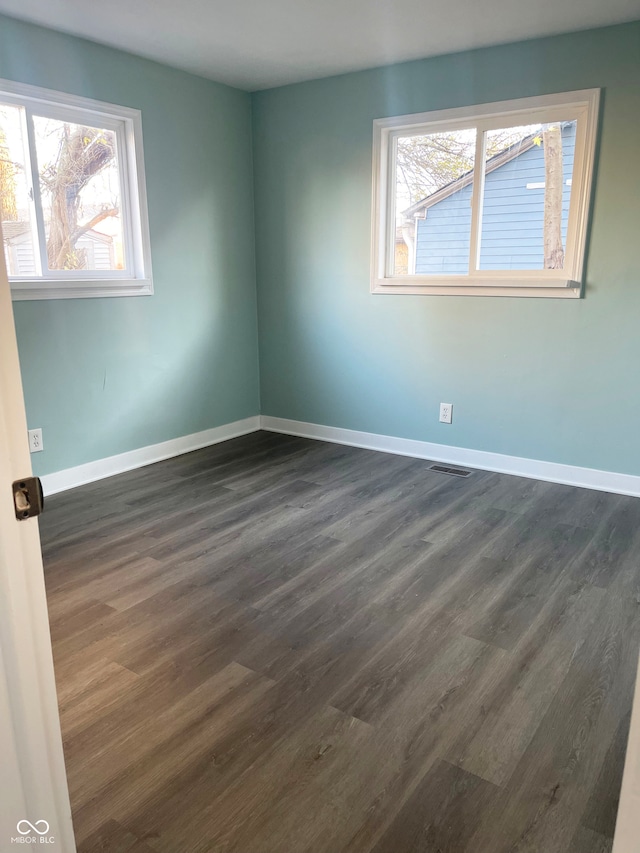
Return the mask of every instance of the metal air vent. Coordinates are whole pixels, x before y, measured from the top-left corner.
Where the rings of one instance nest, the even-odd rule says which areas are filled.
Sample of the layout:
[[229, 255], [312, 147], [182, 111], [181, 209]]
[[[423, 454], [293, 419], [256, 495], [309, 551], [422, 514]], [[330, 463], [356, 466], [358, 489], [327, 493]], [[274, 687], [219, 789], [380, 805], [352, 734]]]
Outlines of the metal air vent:
[[435, 464], [430, 466], [430, 470], [438, 471], [437, 472], [459, 477], [466, 477], [470, 476], [472, 472], [464, 469], [441, 465]]

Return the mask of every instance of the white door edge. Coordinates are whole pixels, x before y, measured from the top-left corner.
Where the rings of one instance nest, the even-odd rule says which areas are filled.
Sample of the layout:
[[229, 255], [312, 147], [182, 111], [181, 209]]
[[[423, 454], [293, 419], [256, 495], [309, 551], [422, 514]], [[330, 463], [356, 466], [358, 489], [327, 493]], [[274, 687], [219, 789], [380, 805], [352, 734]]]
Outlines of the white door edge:
[[17, 522], [14, 512], [11, 483], [31, 474], [26, 422], [11, 298], [2, 249], [0, 248], [0, 737], [0, 849], [2, 853], [34, 846], [25, 840], [32, 837], [38, 845], [46, 838], [48, 850], [58, 853], [76, 853], [62, 746], [37, 518]]

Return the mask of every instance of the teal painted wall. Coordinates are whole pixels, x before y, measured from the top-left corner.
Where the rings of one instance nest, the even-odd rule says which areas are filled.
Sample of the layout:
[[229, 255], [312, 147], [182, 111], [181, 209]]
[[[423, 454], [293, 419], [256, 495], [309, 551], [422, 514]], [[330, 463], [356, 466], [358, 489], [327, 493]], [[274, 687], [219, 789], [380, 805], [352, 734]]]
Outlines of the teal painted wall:
[[[37, 473], [47, 473], [250, 416], [261, 410], [265, 414], [640, 475], [640, 397], [636, 389], [640, 357], [640, 261], [637, 236], [640, 220], [640, 23], [431, 59], [266, 91], [252, 96], [127, 54], [0, 16], [0, 76], [142, 109], [155, 291], [154, 297], [15, 303], [15, 309], [29, 426], [44, 428], [45, 452], [32, 456]], [[369, 293], [371, 122], [378, 117], [595, 86], [603, 87], [603, 115], [585, 299], [577, 301], [446, 297], [374, 296]], [[260, 378], [258, 373], [252, 191], [255, 195], [260, 339]], [[441, 400], [454, 403], [454, 425], [436, 422]], [[253, 107], [253, 188], [251, 103]]]
[[[253, 95], [254, 161], [262, 413], [310, 422], [640, 475], [640, 96], [640, 23], [441, 57], [270, 90]], [[369, 290], [372, 120], [380, 117], [592, 87], [604, 87], [603, 120], [584, 300], [370, 295]], [[438, 424], [438, 403], [454, 403], [454, 425]]]
[[29, 428], [43, 427], [45, 451], [32, 457], [36, 473], [47, 473], [255, 415], [259, 410], [256, 304], [253, 229], [250, 95], [137, 57], [0, 16], [0, 77], [137, 108], [142, 114], [155, 295], [150, 297], [70, 300], [14, 303]]

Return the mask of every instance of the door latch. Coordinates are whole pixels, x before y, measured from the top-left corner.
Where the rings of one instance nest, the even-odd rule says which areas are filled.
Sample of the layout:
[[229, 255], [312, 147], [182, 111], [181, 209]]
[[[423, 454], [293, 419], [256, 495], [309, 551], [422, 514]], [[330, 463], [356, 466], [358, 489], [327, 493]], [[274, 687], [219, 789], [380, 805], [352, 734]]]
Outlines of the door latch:
[[17, 480], [12, 484], [15, 512], [17, 520], [23, 520], [40, 515], [44, 507], [44, 496], [41, 482], [38, 477], [30, 477], [22, 480]]

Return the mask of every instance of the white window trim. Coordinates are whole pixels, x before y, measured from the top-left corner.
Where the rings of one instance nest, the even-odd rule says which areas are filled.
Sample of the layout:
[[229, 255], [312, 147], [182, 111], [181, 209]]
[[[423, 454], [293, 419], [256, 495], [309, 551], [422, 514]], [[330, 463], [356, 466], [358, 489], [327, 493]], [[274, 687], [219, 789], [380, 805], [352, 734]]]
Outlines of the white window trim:
[[[583, 277], [597, 133], [600, 89], [591, 89], [460, 108], [378, 119], [373, 122], [373, 150], [371, 292], [378, 294], [416, 294], [509, 296], [579, 298], [582, 294]], [[477, 127], [476, 165], [484, 162], [484, 131], [502, 126], [505, 120], [531, 124], [537, 117], [548, 121], [577, 118], [578, 122], [574, 159], [573, 186], [567, 232], [567, 257], [564, 270], [522, 271], [479, 271], [476, 263], [480, 205], [473, 203], [471, 231], [470, 266], [472, 273], [465, 275], [393, 275], [393, 258], [395, 237], [393, 167], [394, 147], [397, 136], [458, 129]], [[473, 199], [481, 198], [484, 170], [476, 167], [473, 183]]]
[[[32, 278], [10, 277], [13, 301], [151, 295], [153, 291], [149, 227], [143, 147], [141, 112], [138, 110], [17, 82], [0, 79], [0, 102], [13, 103], [39, 115], [77, 122], [93, 118], [99, 126], [115, 130], [118, 139], [123, 215], [123, 226], [126, 236], [126, 245], [132, 256], [128, 261], [128, 269], [120, 271], [48, 271], [45, 276]], [[36, 250], [41, 268], [43, 264], [44, 235], [39, 233], [39, 245]], [[34, 194], [39, 204], [39, 187], [34, 174]], [[34, 153], [33, 139], [29, 139], [30, 147]], [[79, 116], [74, 110], [81, 110], [84, 116]]]

